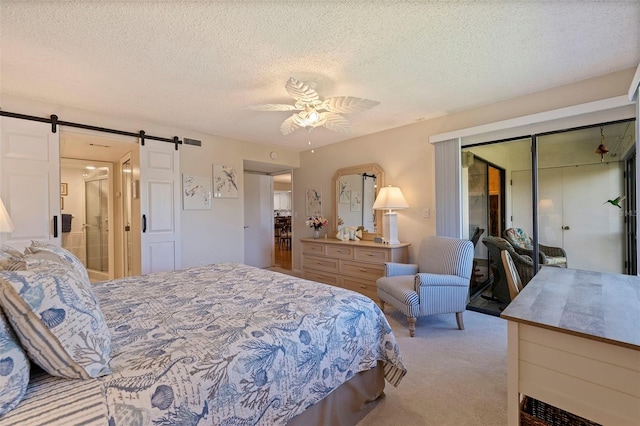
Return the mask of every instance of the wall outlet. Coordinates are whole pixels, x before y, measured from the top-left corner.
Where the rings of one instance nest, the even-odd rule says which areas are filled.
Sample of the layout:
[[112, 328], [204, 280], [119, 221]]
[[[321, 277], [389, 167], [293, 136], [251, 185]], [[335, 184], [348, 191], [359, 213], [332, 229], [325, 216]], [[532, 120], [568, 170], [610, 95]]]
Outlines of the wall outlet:
[[428, 208], [423, 210], [423, 218], [430, 218], [430, 208], [429, 210]]

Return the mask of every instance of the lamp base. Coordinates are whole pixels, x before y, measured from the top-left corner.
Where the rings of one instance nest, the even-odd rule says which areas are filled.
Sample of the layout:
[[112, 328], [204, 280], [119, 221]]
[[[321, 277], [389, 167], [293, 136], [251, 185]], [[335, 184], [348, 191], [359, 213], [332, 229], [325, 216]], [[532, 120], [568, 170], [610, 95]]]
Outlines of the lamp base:
[[390, 244], [400, 244], [400, 241], [398, 240], [397, 225], [397, 212], [388, 212], [383, 214], [383, 236], [384, 240]]

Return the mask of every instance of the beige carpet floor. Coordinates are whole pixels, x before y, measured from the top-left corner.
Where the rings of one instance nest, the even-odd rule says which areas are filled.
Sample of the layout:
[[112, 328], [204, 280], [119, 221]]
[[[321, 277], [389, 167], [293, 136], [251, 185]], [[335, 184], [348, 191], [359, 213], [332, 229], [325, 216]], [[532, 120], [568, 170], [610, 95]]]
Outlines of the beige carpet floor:
[[454, 314], [440, 315], [418, 318], [415, 337], [409, 338], [406, 320], [398, 311], [387, 305], [385, 313], [397, 339], [408, 372], [396, 389], [387, 383], [385, 389], [386, 395], [366, 417], [359, 422], [357, 426], [420, 425], [456, 425], [490, 426], [506, 425], [507, 382], [506, 377], [506, 321], [497, 317], [470, 311], [464, 313], [465, 331], [458, 331]]

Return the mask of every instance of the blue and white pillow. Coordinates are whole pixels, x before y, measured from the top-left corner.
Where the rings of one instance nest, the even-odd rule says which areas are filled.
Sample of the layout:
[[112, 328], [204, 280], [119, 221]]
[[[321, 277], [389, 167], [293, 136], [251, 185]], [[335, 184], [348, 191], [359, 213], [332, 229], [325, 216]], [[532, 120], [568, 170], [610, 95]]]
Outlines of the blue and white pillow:
[[25, 248], [25, 254], [36, 254], [40, 252], [50, 252], [60, 257], [64, 261], [68, 263], [78, 275], [85, 285], [90, 286], [90, 280], [85, 266], [76, 256], [64, 248], [40, 241], [33, 241], [30, 247]]
[[24, 395], [29, 382], [30, 366], [26, 355], [20, 345], [16, 337], [1, 311], [0, 312], [0, 417], [17, 406]]
[[34, 262], [26, 271], [4, 271], [0, 273], [0, 303], [23, 346], [30, 358], [51, 375], [76, 379], [85, 379], [110, 374], [109, 366], [111, 341], [109, 331], [96, 299], [71, 267], [49, 261]]

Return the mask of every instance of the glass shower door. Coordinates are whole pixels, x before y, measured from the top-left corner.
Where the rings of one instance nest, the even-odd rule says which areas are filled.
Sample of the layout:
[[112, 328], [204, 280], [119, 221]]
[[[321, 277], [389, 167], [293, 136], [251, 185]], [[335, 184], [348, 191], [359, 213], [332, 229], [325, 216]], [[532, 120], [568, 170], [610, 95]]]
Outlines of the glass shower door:
[[108, 187], [108, 179], [104, 177], [97, 179], [85, 181], [85, 198], [86, 220], [85, 226], [86, 240], [87, 269], [90, 270], [108, 273]]

